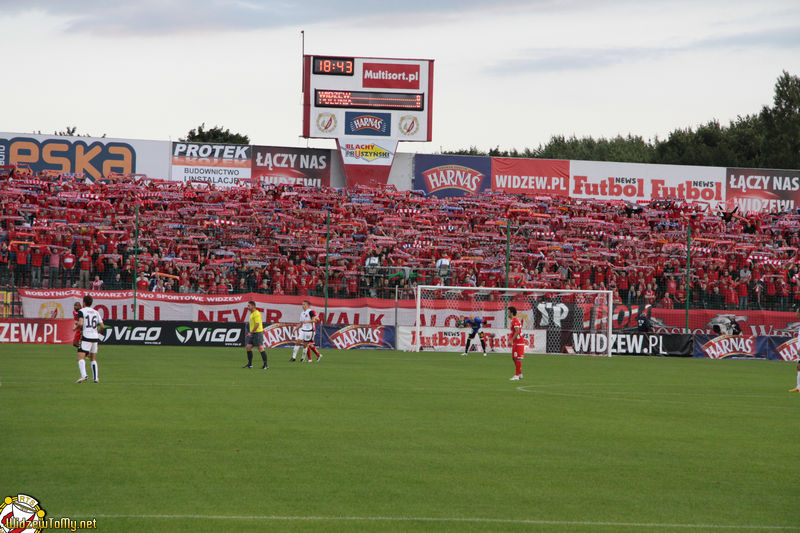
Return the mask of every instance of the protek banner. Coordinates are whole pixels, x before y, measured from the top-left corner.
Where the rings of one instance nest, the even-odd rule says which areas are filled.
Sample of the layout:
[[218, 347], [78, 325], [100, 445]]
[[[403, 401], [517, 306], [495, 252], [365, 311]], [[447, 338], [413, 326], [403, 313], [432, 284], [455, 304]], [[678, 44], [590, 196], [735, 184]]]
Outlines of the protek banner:
[[184, 182], [199, 181], [208, 183], [223, 188], [247, 185], [251, 177], [251, 162], [252, 146], [205, 143], [194, 143], [172, 142], [171, 171], [171, 180]]

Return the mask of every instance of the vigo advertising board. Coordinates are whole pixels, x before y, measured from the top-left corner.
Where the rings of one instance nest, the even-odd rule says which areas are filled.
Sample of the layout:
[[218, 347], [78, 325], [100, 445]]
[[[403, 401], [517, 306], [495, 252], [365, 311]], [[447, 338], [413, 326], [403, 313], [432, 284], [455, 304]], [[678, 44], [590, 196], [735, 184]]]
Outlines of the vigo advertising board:
[[165, 179], [169, 177], [169, 157], [170, 143], [166, 141], [156, 141], [121, 139], [0, 133], [0, 166], [24, 164], [29, 165], [34, 173], [50, 170], [66, 174], [82, 174], [93, 181], [114, 173], [121, 174], [145, 174], [149, 177]]

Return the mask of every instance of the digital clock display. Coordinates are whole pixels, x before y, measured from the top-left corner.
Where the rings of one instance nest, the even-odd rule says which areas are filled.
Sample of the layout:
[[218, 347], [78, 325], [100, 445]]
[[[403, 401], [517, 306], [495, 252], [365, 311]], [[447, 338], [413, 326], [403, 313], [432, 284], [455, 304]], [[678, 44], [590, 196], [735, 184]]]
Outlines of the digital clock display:
[[312, 70], [314, 75], [333, 75], [352, 76], [354, 73], [354, 58], [330, 57], [314, 57]]
[[327, 90], [317, 89], [315, 93], [316, 107], [376, 109], [422, 111], [424, 107], [423, 93], [397, 93], [362, 91], [336, 90]]

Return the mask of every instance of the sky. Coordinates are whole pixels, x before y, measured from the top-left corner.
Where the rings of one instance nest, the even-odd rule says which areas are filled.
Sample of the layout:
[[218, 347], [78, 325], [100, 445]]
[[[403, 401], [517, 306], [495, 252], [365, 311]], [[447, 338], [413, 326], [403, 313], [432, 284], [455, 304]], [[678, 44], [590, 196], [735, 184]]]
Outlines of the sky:
[[170, 0], [0, 0], [0, 43], [3, 50], [5, 80], [0, 89], [0, 131], [51, 134], [75, 125], [78, 133], [127, 139], [177, 140], [202, 123], [245, 134], [257, 145], [335, 148], [334, 140], [302, 139], [301, 55], [306, 54], [426, 59], [434, 59], [433, 142], [399, 144], [398, 151], [428, 153], [466, 148], [534, 149], [556, 135], [596, 138], [635, 135], [653, 141], [679, 128], [696, 127], [716, 118], [722, 125], [772, 104], [775, 82], [784, 70], [800, 76], [800, 3], [796, 0], [725, 1], [707, 0], [549, 0], [480, 2], [476, 0], [336, 1]]

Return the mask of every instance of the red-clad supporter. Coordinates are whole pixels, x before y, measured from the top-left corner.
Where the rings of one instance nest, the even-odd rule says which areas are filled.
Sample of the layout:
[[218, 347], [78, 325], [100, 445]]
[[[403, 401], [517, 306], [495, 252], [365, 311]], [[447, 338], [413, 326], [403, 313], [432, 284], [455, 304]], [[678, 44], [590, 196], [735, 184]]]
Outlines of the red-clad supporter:
[[30, 257], [31, 277], [31, 287], [42, 287], [42, 279], [44, 262], [45, 258], [43, 250], [44, 247], [40, 245], [35, 245], [31, 247]]
[[764, 277], [765, 293], [766, 301], [768, 309], [775, 309], [777, 305], [777, 292], [776, 279], [773, 275], [768, 275]]
[[96, 275], [94, 280], [92, 281], [90, 286], [91, 290], [98, 291], [103, 289], [104, 287], [104, 283], [100, 278], [100, 277]]
[[681, 282], [678, 286], [677, 290], [675, 292], [675, 303], [683, 306], [686, 302], [686, 287], [685, 283]]
[[664, 309], [673, 309], [674, 307], [674, 303], [671, 297], [669, 292], [666, 292], [664, 296], [659, 302], [658, 306]]
[[137, 291], [149, 291], [150, 283], [147, 277], [142, 274], [137, 279], [136, 283], [136, 287]]
[[84, 249], [78, 260], [79, 270], [79, 280], [78, 287], [81, 288], [86, 289], [90, 288], [90, 277], [92, 264], [92, 260], [88, 250]]
[[738, 309], [744, 310], [748, 310], [748, 283], [745, 279], [740, 278], [740, 282], [736, 283], [736, 287], [738, 299]]
[[723, 292], [725, 300], [725, 308], [730, 310], [731, 309], [735, 309], [738, 303], [738, 293], [735, 286], [731, 283], [724, 283], [723, 286], [724, 287]]
[[645, 305], [654, 305], [656, 300], [656, 292], [651, 284], [647, 284], [645, 291], [643, 295]]

